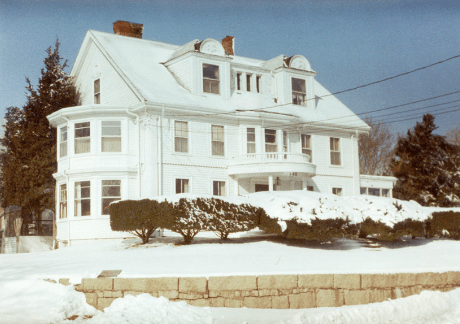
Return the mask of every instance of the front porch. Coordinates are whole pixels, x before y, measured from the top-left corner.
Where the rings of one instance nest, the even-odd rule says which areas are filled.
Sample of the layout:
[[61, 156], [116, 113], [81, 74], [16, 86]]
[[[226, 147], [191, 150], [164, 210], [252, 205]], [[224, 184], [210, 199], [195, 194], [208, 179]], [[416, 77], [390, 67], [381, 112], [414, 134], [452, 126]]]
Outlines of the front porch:
[[249, 192], [283, 190], [308, 190], [308, 179], [312, 177], [316, 174], [316, 165], [310, 163], [310, 156], [307, 154], [303, 154], [283, 152], [267, 152], [265, 153], [256, 153], [233, 157], [228, 166], [228, 174], [237, 180], [240, 184], [244, 184], [245, 190]]

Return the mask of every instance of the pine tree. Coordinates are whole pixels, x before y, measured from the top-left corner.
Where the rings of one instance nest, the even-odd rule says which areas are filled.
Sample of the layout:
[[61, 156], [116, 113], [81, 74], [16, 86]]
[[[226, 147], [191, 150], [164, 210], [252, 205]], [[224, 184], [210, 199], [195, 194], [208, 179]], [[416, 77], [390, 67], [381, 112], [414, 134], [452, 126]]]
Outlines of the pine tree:
[[36, 90], [26, 77], [27, 101], [21, 110], [15, 107], [8, 108], [6, 115], [5, 136], [0, 143], [6, 148], [0, 155], [0, 161], [3, 173], [0, 195], [3, 206], [18, 205], [23, 207], [23, 214], [28, 215], [31, 221], [40, 221], [40, 215], [46, 209], [55, 210], [54, 197], [55, 181], [52, 175], [57, 170], [56, 153], [56, 130], [50, 126], [46, 116], [63, 108], [79, 105], [79, 95], [71, 79], [64, 70], [67, 65], [67, 61], [61, 62], [63, 60], [59, 53], [59, 43], [57, 39], [54, 50], [50, 47], [46, 50], [47, 56], [44, 60], [45, 67], [41, 71], [41, 76]]
[[437, 128], [434, 123], [434, 117], [429, 114], [425, 114], [421, 123], [417, 123], [413, 130], [408, 130], [407, 136], [399, 138], [395, 151], [395, 157], [392, 162], [392, 168], [394, 176], [398, 178], [394, 191], [396, 198], [408, 200], [414, 200], [425, 206], [456, 206], [460, 205], [460, 176], [458, 172], [460, 165], [460, 147], [449, 143], [444, 136], [433, 134], [433, 131]]

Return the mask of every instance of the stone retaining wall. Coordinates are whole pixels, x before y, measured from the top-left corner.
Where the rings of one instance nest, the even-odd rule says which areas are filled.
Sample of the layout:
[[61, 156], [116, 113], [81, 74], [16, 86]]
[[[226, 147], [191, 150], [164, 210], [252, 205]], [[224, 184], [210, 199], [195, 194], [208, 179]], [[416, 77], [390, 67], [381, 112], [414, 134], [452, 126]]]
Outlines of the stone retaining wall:
[[[199, 306], [222, 307], [242, 307], [255, 308], [292, 309], [322, 307], [336, 307], [344, 305], [356, 305], [383, 301], [417, 294], [424, 290], [448, 291], [460, 285], [460, 272], [447, 272], [441, 273], [360, 274], [328, 274], [306, 275], [271, 275], [249, 276], [199, 277], [133, 278], [105, 278], [83, 279], [81, 284], [74, 286], [76, 290], [84, 292], [88, 303], [101, 310], [109, 306], [115, 299], [129, 295], [148, 293], [155, 297], [164, 296], [173, 301], [186, 301], [189, 305]], [[61, 284], [69, 285], [69, 279], [60, 279]]]

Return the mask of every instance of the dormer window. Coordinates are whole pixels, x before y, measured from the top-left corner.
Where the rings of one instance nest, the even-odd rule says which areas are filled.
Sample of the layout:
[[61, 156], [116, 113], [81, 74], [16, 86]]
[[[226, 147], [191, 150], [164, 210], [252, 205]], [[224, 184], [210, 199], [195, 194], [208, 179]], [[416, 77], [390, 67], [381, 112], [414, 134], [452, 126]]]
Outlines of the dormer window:
[[246, 74], [246, 79], [247, 91], [250, 92], [251, 90], [251, 82], [252, 74]]
[[100, 104], [100, 79], [98, 79], [94, 81], [94, 104]]
[[305, 80], [302, 79], [292, 78], [292, 103], [296, 105], [307, 105], [306, 98], [306, 84]]
[[208, 64], [203, 64], [203, 92], [208, 93], [218, 94], [220, 93], [219, 86], [220, 81], [219, 78], [219, 66]]

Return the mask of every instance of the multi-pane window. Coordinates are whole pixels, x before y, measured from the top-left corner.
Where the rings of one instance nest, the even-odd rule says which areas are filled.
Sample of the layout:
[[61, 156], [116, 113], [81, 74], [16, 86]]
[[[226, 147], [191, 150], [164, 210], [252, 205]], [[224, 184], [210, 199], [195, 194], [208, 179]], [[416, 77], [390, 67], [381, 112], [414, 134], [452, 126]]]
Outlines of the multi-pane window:
[[248, 89], [246, 89], [249, 93], [251, 90], [251, 84], [252, 74], [246, 74], [246, 88]]
[[99, 104], [101, 103], [100, 98], [100, 79], [98, 79], [94, 81], [94, 104]]
[[368, 188], [368, 195], [376, 196], [380, 196], [380, 188]]
[[300, 79], [292, 78], [292, 103], [298, 105], [306, 105], [306, 85], [305, 80]]
[[75, 210], [74, 212], [75, 216], [89, 216], [91, 213], [91, 204], [90, 185], [90, 181], [84, 181], [80, 182], [75, 182]]
[[342, 188], [332, 188], [332, 193], [335, 195], [342, 196]]
[[203, 64], [203, 92], [210, 93], [218, 94], [220, 93], [219, 86], [220, 81], [219, 80], [219, 67], [214, 65], [208, 64]]
[[60, 149], [59, 147], [60, 153], [60, 157], [68, 156], [67, 155], [67, 126], [65, 126], [60, 128]]
[[276, 130], [269, 129], [265, 129], [265, 152], [277, 152], [276, 132]]
[[255, 134], [255, 128], [247, 128], [247, 153], [249, 154], [256, 153], [256, 149]]
[[301, 138], [302, 152], [304, 154], [308, 154], [310, 157], [310, 162], [312, 158], [311, 135], [301, 134]]
[[121, 200], [121, 180], [102, 180], [102, 215], [109, 215], [109, 206], [111, 202]]
[[179, 152], [186, 153], [188, 152], [188, 122], [176, 121], [175, 122], [175, 152]]
[[60, 200], [59, 198], [60, 207], [59, 218], [67, 218], [67, 185], [65, 184], [61, 185], [60, 186]]
[[84, 123], [76, 123], [75, 126], [75, 154], [86, 153], [90, 152], [90, 122], [86, 122]]
[[330, 138], [330, 144], [331, 164], [334, 165], [341, 165], [340, 146], [340, 139], [338, 138]]
[[257, 93], [261, 93], [261, 76], [256, 76], [256, 89]]
[[360, 194], [363, 195], [367, 195], [367, 188], [365, 187], [360, 187]]
[[237, 84], [237, 90], [241, 90], [242, 74], [243, 73], [238, 72], [237, 75], [237, 80], [236, 78]]
[[102, 121], [102, 134], [101, 143], [102, 147], [101, 148], [102, 152], [121, 152], [121, 121]]
[[390, 189], [382, 189], [382, 197], [390, 197]]
[[218, 196], [224, 196], [226, 195], [225, 186], [225, 181], [213, 181], [213, 195]]
[[189, 179], [176, 179], [176, 185], [175, 183], [176, 189], [176, 194], [185, 193], [189, 193]]
[[223, 156], [224, 154], [224, 127], [222, 126], [213, 125], [211, 126], [212, 140], [212, 155], [218, 155]]

